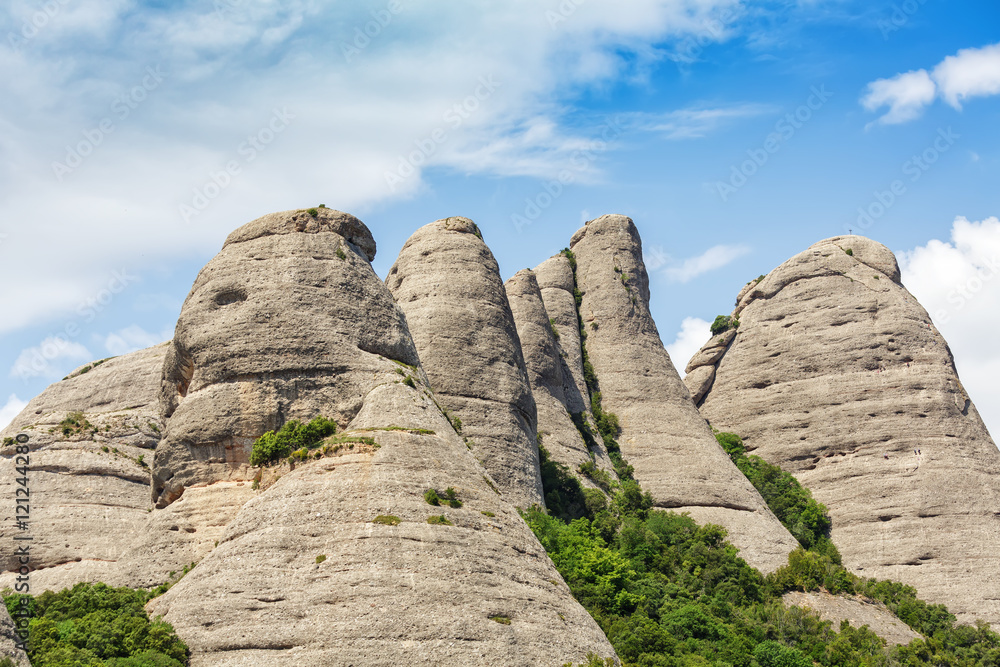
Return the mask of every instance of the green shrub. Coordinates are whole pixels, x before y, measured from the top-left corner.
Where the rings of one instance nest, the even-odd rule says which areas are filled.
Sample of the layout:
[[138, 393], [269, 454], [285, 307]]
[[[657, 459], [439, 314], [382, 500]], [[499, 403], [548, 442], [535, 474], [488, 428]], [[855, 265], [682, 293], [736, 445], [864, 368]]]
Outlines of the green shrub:
[[328, 558], [325, 554], [321, 554], [316, 557], [315, 562], [317, 564], [319, 564], [323, 562]]
[[488, 511], [481, 511], [481, 514], [489, 518], [493, 518], [496, 516], [495, 513]]
[[338, 246], [335, 252], [336, 256], [341, 259], [344, 260], [348, 257], [347, 256], [345, 252], [342, 247], [343, 246]]
[[403, 383], [408, 386], [412, 388], [416, 388], [416, 386], [414, 380], [412, 376], [407, 375], [404, 380]]
[[[153, 594], [149, 591], [109, 587], [103, 584], [81, 583], [57, 593], [48, 591], [34, 598], [30, 606], [28, 656], [34, 666], [38, 667], [82, 665], [140, 667], [180, 667], [187, 664], [188, 649], [179, 639], [170, 625], [158, 619], [151, 621], [143, 607]], [[19, 612], [21, 595], [4, 595], [4, 601], [9, 611]]]
[[850, 256], [854, 256], [852, 255], [854, 254], [852, 249], [849, 248], [845, 250], [845, 253]]
[[310, 208], [305, 211], [312, 217], [315, 218], [318, 216], [318, 210], [315, 208]]
[[289, 456], [295, 450], [309, 450], [318, 447], [324, 439], [336, 433], [337, 424], [333, 421], [320, 416], [305, 424], [295, 420], [288, 421], [277, 431], [267, 431], [254, 442], [251, 453], [250, 462], [251, 466], [262, 466]]
[[392, 526], [396, 526], [400, 524], [402, 520], [398, 517], [393, 515], [378, 515], [373, 521], [373, 523]]
[[503, 625], [511, 625], [511, 620], [508, 616], [500, 615], [496, 615], [494, 616], [490, 616], [489, 619]]
[[607, 493], [611, 492], [614, 485], [611, 475], [607, 471], [599, 469], [593, 461], [586, 461], [578, 466], [578, 471], [596, 484], [599, 488]]
[[433, 525], [443, 525], [452, 526], [453, 524], [443, 515], [435, 515], [431, 516], [427, 519], [427, 523]]
[[453, 508], [461, 508], [463, 504], [457, 497], [457, 493], [453, 487], [448, 487], [445, 492], [440, 493], [433, 489], [428, 489], [424, 494], [425, 501], [434, 506], [438, 506], [443, 503]]
[[739, 320], [730, 316], [720, 315], [715, 318], [715, 319], [710, 328], [711, 335], [715, 336], [731, 329], [739, 328]]
[[550, 329], [555, 340], [559, 342], [560, 336], [558, 329], [557, 331], [556, 324], [554, 318], [549, 318]]
[[424, 494], [424, 498], [427, 503], [434, 506], [439, 506], [441, 501], [435, 489], [427, 489]]

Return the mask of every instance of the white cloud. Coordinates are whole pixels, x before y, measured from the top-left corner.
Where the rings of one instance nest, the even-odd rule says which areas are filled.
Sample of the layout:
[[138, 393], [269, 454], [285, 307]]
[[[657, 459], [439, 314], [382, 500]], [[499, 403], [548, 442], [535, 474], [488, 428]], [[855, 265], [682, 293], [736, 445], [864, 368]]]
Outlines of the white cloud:
[[[93, 358], [87, 348], [82, 345], [59, 336], [48, 336], [37, 346], [26, 348], [20, 354], [10, 370], [9, 376], [24, 380], [36, 377], [55, 379], [63, 376], [80, 362], [89, 360]], [[66, 362], [74, 362], [73, 366], [67, 366]]]
[[867, 92], [861, 99], [861, 104], [869, 111], [875, 111], [887, 106], [889, 110], [875, 122], [882, 124], [897, 124], [914, 120], [939, 96], [956, 109], [961, 109], [961, 102], [967, 98], [1000, 94], [1000, 43], [977, 49], [973, 48], [960, 50], [956, 55], [948, 56], [929, 73], [923, 69], [902, 73], [890, 78], [877, 80], [868, 84]]
[[696, 107], [657, 114], [638, 113], [629, 115], [629, 120], [639, 129], [660, 134], [667, 140], [677, 140], [701, 138], [732, 121], [777, 112], [777, 108], [768, 105], [747, 103], [725, 107]]
[[868, 84], [868, 92], [861, 100], [862, 105], [869, 111], [874, 111], [888, 105], [889, 111], [879, 118], [877, 122], [883, 124], [894, 124], [906, 122], [919, 117], [925, 107], [932, 103], [936, 95], [936, 87], [926, 70], [921, 69], [898, 75], [889, 79], [881, 79]]
[[995, 216], [979, 222], [971, 222], [963, 217], [957, 217], [953, 224], [950, 241], [932, 240], [925, 245], [899, 254], [903, 282], [927, 310], [952, 349], [962, 381], [995, 439], [1000, 438], [1000, 392], [996, 380], [1000, 367], [1000, 349], [996, 344], [996, 332], [1000, 326], [1000, 222]]
[[[0, 260], [18, 283], [0, 290], [1, 331], [10, 331], [70, 312], [99, 289], [109, 270], [146, 265], [216, 249], [228, 232], [262, 213], [323, 202], [355, 212], [389, 199], [408, 197], [422, 189], [422, 172], [430, 166], [509, 176], [555, 177], [573, 153], [596, 138], [591, 131], [566, 127], [566, 100], [585, 88], [641, 79], [650, 62], [667, 57], [657, 52], [694, 34], [706, 45], [726, 39], [740, 27], [732, 20], [718, 31], [717, 12], [742, 6], [739, 0], [637, 0], [631, 3], [548, 3], [552, 7], [574, 7], [554, 24], [535, 0], [440, 5], [408, 2], [357, 49], [353, 42], [387, 3], [327, 3], [311, 0], [276, 2], [167, 3], [150, 10], [127, 0], [110, 0], [97, 8], [64, 6], [19, 52], [0, 40], [0, 220], [36, 220], [44, 202], [58, 201], [67, 215], [48, 216], [44, 223], [5, 228]], [[265, 132], [274, 108], [287, 109], [295, 119], [251, 158], [241, 150], [249, 136]], [[16, 0], [0, 12], [15, 29], [38, 8], [32, 2]], [[416, 153], [411, 173], [393, 190], [385, 178]], [[187, 223], [179, 212], [207, 190], [213, 194]], [[162, 71], [162, 82], [132, 98], [150, 69]], [[53, 163], [77, 162], [77, 153], [88, 153], [73, 171], [56, 176]], [[229, 161], [240, 170], [220, 188], [214, 183]], [[480, 87], [483, 76], [501, 84], [487, 96]], [[345, 45], [358, 50], [348, 61]], [[96, 132], [104, 121], [113, 131]]]
[[723, 267], [736, 259], [749, 253], [750, 247], [742, 245], [717, 245], [709, 249], [699, 256], [689, 258], [679, 263], [668, 262], [663, 272], [671, 281], [685, 283], [700, 275]]
[[9, 397], [6, 404], [0, 410], [0, 430], [5, 429], [22, 410], [27, 406], [27, 402], [20, 400], [17, 396], [12, 394]]
[[688, 317], [683, 320], [681, 327], [673, 343], [668, 344], [666, 348], [675, 367], [682, 378], [685, 374], [684, 369], [690, 360], [711, 337], [710, 325], [707, 321], [694, 317]]
[[104, 339], [103, 344], [108, 353], [114, 356], [119, 356], [156, 345], [172, 338], [174, 332], [168, 331], [157, 333], [149, 333], [136, 324], [107, 335]]
[[1000, 43], [977, 49], [962, 49], [956, 55], [945, 58], [933, 71], [933, 76], [938, 85], [941, 95], [946, 102], [957, 109], [961, 109], [961, 101], [967, 98], [1000, 94]]

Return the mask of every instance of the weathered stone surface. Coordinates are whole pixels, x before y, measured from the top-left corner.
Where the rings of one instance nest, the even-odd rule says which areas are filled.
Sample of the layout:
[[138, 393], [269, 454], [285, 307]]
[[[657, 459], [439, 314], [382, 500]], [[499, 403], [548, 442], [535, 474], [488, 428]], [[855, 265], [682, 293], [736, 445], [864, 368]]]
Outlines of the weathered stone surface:
[[787, 554], [798, 544], [771, 513], [759, 495], [717, 443], [707, 423], [697, 411], [684, 384], [678, 376], [661, 341], [649, 311], [648, 277], [642, 259], [641, 242], [633, 222], [625, 216], [609, 215], [591, 221], [574, 235], [571, 247], [577, 262], [576, 280], [582, 295], [581, 315], [588, 335], [586, 345], [589, 357], [599, 379], [603, 408], [619, 416], [622, 431], [618, 439], [625, 459], [635, 468], [636, 479], [651, 493], [659, 507], [690, 513], [695, 520], [723, 525], [747, 562], [767, 573], [787, 563]]
[[[0, 529], [0, 541], [10, 545], [15, 535], [32, 534], [31, 567], [37, 570], [83, 560], [113, 562], [148, 520], [149, 498], [149, 463], [162, 428], [157, 401], [159, 382], [166, 344], [102, 362], [85, 373], [76, 372], [68, 379], [55, 383], [32, 401], [0, 435], [5, 439], [21, 434], [28, 436], [28, 459], [18, 458], [16, 446], [9, 442], [0, 451], [0, 496], [14, 500], [20, 486], [17, 468], [28, 462], [27, 488], [30, 493], [29, 531], [19, 530], [13, 511], [5, 514]], [[19, 567], [12, 549], [4, 551], [2, 570], [11, 572]], [[80, 427], [60, 425], [69, 413], [78, 413]], [[8, 573], [0, 578], [10, 580], [15, 575]]]
[[709, 365], [715, 365], [722, 357], [730, 344], [736, 335], [736, 329], [730, 329], [720, 334], [712, 337], [708, 343], [688, 362], [685, 372], [690, 373], [693, 369]]
[[566, 256], [559, 254], [541, 263], [534, 270], [545, 307], [559, 336], [559, 343], [568, 374], [564, 374], [564, 394], [567, 410], [572, 413], [584, 413], [593, 421], [590, 413], [589, 394], [584, 377], [582, 351], [578, 319], [574, 294], [574, 278], [571, 263]]
[[14, 622], [4, 605], [0, 605], [0, 662], [9, 657], [17, 667], [30, 667], [30, 663], [24, 651], [18, 646], [19, 640]]
[[422, 227], [407, 240], [385, 282], [403, 311], [436, 397], [445, 408], [461, 419], [462, 431], [479, 460], [499, 485], [506, 499], [518, 507], [527, 508], [536, 503], [544, 506], [536, 439], [536, 407], [527, 376], [518, 336], [497, 264], [473, 221], [453, 216]]
[[370, 384], [370, 376], [390, 358], [413, 366], [419, 362], [402, 315], [368, 264], [376, 244], [361, 221], [345, 213], [323, 208], [314, 217], [302, 210], [267, 215], [233, 232], [219, 254], [200, 273], [184, 305], [164, 367], [161, 406], [168, 423], [164, 439], [157, 448], [153, 474], [153, 496], [159, 508], [175, 501], [188, 486], [227, 480], [249, 480], [253, 474], [248, 464], [253, 439], [291, 419], [307, 420], [320, 414], [346, 424], [362, 406], [359, 397]]
[[859, 596], [837, 596], [821, 592], [813, 592], [809, 593], [794, 591], [782, 596], [786, 606], [796, 606], [806, 608], [818, 614], [822, 620], [831, 621], [833, 630], [838, 630], [842, 621], [847, 620], [852, 627], [859, 628], [866, 625], [889, 645], [904, 645], [922, 637], [899, 619], [882, 603]]
[[[582, 660], [589, 650], [610, 657], [614, 652], [596, 624], [574, 600], [534, 536], [442, 414], [431, 393], [403, 319], [385, 286], [351, 257], [349, 279], [330, 279], [326, 269], [311, 264], [313, 256], [328, 257], [343, 240], [331, 231], [312, 235], [307, 258], [282, 270], [281, 276], [310, 274], [325, 282], [311, 297], [326, 306], [323, 317], [314, 312], [297, 326], [260, 330], [267, 345], [301, 357], [277, 359], [290, 367], [329, 366], [329, 381], [304, 384], [300, 374], [269, 375], [270, 389], [278, 396], [294, 396], [294, 408], [280, 412], [280, 419], [311, 416], [306, 410], [336, 418], [347, 434], [374, 438], [376, 445], [352, 443], [309, 462], [277, 465], [262, 472], [260, 489], [223, 531], [216, 548], [166, 594], [150, 603], [150, 612], [164, 615], [193, 650], [192, 665], [457, 664], [558, 664]], [[431, 506], [423, 497], [428, 488], [457, 490], [462, 507]], [[230, 415], [244, 408], [239, 395], [217, 395], [207, 409]], [[176, 501], [153, 515], [164, 516], [198, 497], [199, 487], [192, 486]], [[368, 349], [412, 351], [412, 358], [359, 351], [358, 336]], [[299, 347], [304, 340], [317, 346], [329, 340], [324, 357]], [[431, 525], [429, 517], [445, 515], [453, 525]], [[379, 515], [399, 517], [396, 525], [374, 522]], [[208, 350], [195, 354], [195, 380], [199, 360], [207, 358]], [[242, 243], [284, 238], [273, 234]], [[179, 338], [190, 351], [192, 335]], [[195, 400], [193, 390], [179, 405]], [[310, 240], [290, 242], [292, 249]]]
[[691, 395], [692, 400], [696, 403], [700, 401], [710, 389], [715, 379], [715, 366], [713, 364], [696, 367], [686, 375], [684, 382]]
[[964, 622], [980, 617], [1000, 629], [1000, 455], [957, 376], [950, 351], [925, 311], [900, 283], [896, 261], [887, 248], [864, 237], [852, 236], [826, 239], [787, 261], [744, 294], [738, 307], [740, 325], [734, 341], [717, 366], [715, 381], [700, 410], [717, 428], [738, 432], [752, 452], [790, 471], [828, 507], [834, 521], [833, 536], [848, 568], [860, 575], [894, 579], [915, 586], [922, 598], [947, 605]]
[[592, 480], [579, 472], [580, 464], [592, 462], [614, 478], [613, 466], [602, 443], [594, 440], [596, 446], [592, 450], [588, 447], [568, 411], [566, 393], [567, 384], [575, 392], [575, 387], [559, 343], [553, 332], [556, 328], [545, 308], [536, 278], [532, 271], [525, 269], [517, 273], [504, 284], [519, 337], [531, 388], [537, 406], [538, 422], [537, 430], [551, 459], [563, 465], [587, 487], [598, 488]]

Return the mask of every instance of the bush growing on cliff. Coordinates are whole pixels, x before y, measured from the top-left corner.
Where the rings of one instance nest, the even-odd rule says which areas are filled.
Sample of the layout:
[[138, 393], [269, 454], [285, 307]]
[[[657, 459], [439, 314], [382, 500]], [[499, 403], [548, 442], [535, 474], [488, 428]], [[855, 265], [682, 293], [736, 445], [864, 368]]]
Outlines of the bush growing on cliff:
[[715, 319], [710, 328], [711, 333], [713, 336], [721, 334], [730, 329], [738, 328], [739, 324], [739, 320], [730, 316], [720, 315], [715, 318]]
[[277, 431], [268, 431], [254, 442], [251, 453], [250, 462], [251, 466], [260, 466], [289, 456], [293, 451], [313, 449], [327, 437], [336, 433], [337, 426], [335, 422], [321, 416], [315, 418], [306, 424], [293, 420], [287, 422]]
[[[149, 591], [109, 587], [103, 584], [80, 583], [71, 588], [55, 593], [48, 591], [34, 598], [28, 628], [28, 656], [35, 667], [85, 666], [90, 667], [181, 667], [187, 664], [188, 648], [179, 639], [170, 625], [158, 619], [150, 620], [143, 607], [152, 595]], [[19, 610], [21, 596], [4, 594], [4, 600], [10, 612]]]

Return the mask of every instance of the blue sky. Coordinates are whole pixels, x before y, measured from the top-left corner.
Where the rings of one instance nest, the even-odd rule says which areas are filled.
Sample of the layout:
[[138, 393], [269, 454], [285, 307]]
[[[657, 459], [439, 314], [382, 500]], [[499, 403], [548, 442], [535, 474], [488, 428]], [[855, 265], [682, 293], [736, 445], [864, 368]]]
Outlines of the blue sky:
[[0, 9], [0, 306], [0, 422], [5, 423], [33, 396], [80, 364], [168, 339], [192, 280], [233, 229], [267, 212], [324, 204], [359, 215], [380, 244], [374, 267], [383, 277], [409, 234], [441, 216], [464, 215], [478, 222], [506, 277], [557, 252], [585, 220], [606, 213], [627, 213], [639, 226], [651, 275], [652, 307], [662, 338], [680, 367], [707, 337], [707, 321], [730, 310], [741, 285], [822, 239], [854, 229], [898, 252], [907, 286], [919, 297], [951, 344], [964, 382], [994, 434], [1000, 429], [1000, 354], [994, 341], [1000, 320], [1000, 132], [1000, 6], [986, 1], [905, 0], [901, 2], [681, 0], [562, 0], [443, 3], [400, 0], [357, 2], [218, 0], [195, 2], [12, 0]]

